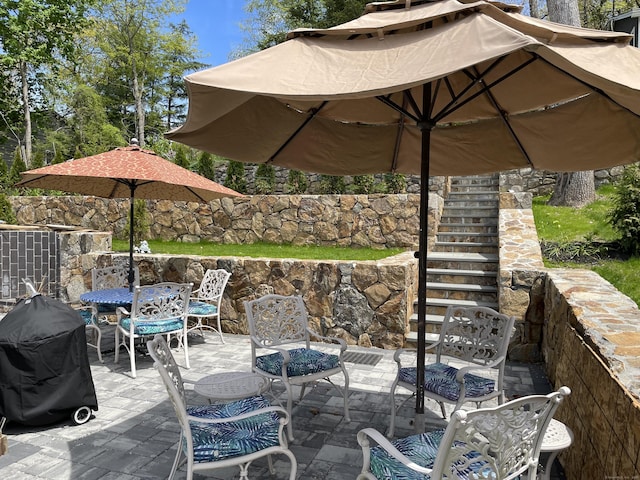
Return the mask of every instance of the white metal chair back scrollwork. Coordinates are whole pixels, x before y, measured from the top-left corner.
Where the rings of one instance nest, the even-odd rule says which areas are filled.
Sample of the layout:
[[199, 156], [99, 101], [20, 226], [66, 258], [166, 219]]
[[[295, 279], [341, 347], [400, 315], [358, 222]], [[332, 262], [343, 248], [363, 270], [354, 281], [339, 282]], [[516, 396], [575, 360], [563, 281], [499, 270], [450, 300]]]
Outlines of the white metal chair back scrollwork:
[[[221, 325], [221, 309], [223, 294], [230, 277], [231, 273], [223, 269], [208, 269], [205, 273], [198, 289], [193, 291], [189, 309], [189, 317], [196, 320], [191, 322], [188, 327], [188, 333], [197, 330], [204, 339], [204, 334], [203, 330], [207, 329], [218, 333], [223, 344], [224, 340]], [[211, 325], [212, 320], [217, 322], [216, 326]], [[207, 319], [207, 324], [202, 323], [204, 319]]]
[[118, 363], [120, 346], [124, 347], [129, 353], [132, 377], [136, 378], [135, 349], [135, 339], [163, 334], [169, 337], [174, 334], [182, 339], [181, 345], [184, 351], [185, 367], [189, 369], [188, 344], [186, 336], [186, 331], [188, 308], [192, 283], [183, 283], [166, 282], [153, 285], [140, 286], [134, 287], [133, 301], [130, 312], [122, 306], [116, 309], [117, 325], [115, 331], [115, 362]]
[[[252, 370], [272, 381], [277, 380], [282, 381], [287, 393], [287, 411], [291, 416], [293, 401], [292, 385], [301, 385], [300, 400], [304, 395], [306, 384], [322, 379], [332, 384], [344, 398], [344, 418], [349, 422], [348, 395], [349, 378], [342, 357], [347, 348], [345, 340], [333, 337], [323, 336], [309, 329], [308, 324], [308, 314], [302, 297], [271, 294], [254, 300], [244, 302], [251, 339], [252, 357]], [[341, 387], [333, 382], [330, 377], [339, 373], [343, 374], [345, 385]], [[289, 439], [293, 441], [292, 421], [288, 426]], [[311, 336], [322, 343], [312, 347], [310, 341]], [[268, 350], [265, 355], [257, 355], [264, 350]], [[335, 354], [324, 350], [334, 349]]]
[[[532, 480], [536, 478], [543, 437], [556, 410], [564, 398], [570, 394], [570, 388], [563, 387], [548, 395], [533, 395], [514, 400], [496, 407], [468, 411], [458, 410], [452, 414], [451, 419], [445, 430], [439, 430], [390, 441], [373, 428], [362, 429], [356, 436], [363, 450], [363, 469], [357, 480], [403, 478], [427, 478], [449, 480], [477, 479], [510, 480], [520, 478]], [[369, 440], [374, 440], [378, 445], [371, 448]]]
[[260, 395], [227, 403], [197, 406], [187, 406], [184, 385], [180, 371], [163, 336], [157, 335], [147, 343], [147, 348], [166, 388], [182, 431], [169, 479], [173, 479], [179, 467], [186, 463], [187, 479], [192, 479], [194, 472], [236, 466], [240, 466], [240, 479], [248, 480], [248, 468], [254, 460], [267, 456], [271, 474], [275, 474], [271, 454], [285, 454], [291, 462], [290, 480], [294, 480], [297, 472], [297, 460], [288, 447], [284, 433], [284, 426], [289, 420], [287, 412], [281, 407], [271, 406], [266, 398]]
[[[97, 267], [92, 269], [92, 290], [101, 290], [117, 288], [128, 287], [128, 267], [121, 265], [114, 265], [100, 268]], [[134, 265], [134, 284], [135, 286], [139, 285], [139, 268]]]
[[[513, 332], [515, 318], [498, 312], [488, 307], [465, 307], [448, 306], [438, 340], [426, 348], [427, 354], [431, 353], [435, 354], [434, 362], [425, 365], [424, 396], [439, 402], [444, 419], [446, 416], [445, 403], [455, 404], [454, 410], [458, 410], [466, 402], [474, 402], [479, 406], [482, 402], [498, 397], [498, 403], [504, 403], [504, 370], [509, 342]], [[405, 388], [415, 395], [417, 379], [416, 356], [415, 350], [405, 349], [398, 349], [393, 357], [397, 364], [397, 374], [390, 391], [391, 403], [391, 416], [388, 437], [394, 436], [396, 412], [408, 399], [397, 406], [395, 400], [397, 386]], [[411, 352], [411, 361], [414, 366], [407, 366], [407, 352]], [[451, 366], [455, 362], [460, 367]]]

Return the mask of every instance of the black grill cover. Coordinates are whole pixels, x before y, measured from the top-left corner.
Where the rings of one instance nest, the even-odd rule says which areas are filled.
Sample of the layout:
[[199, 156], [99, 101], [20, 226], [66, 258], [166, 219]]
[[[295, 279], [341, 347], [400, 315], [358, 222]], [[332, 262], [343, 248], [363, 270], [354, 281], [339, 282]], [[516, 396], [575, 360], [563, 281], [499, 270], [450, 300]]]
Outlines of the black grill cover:
[[46, 425], [70, 418], [76, 409], [85, 406], [97, 411], [97, 401], [88, 358], [84, 321], [77, 311], [57, 300], [41, 295], [36, 295], [30, 298], [21, 300], [0, 322], [0, 415], [11, 421], [33, 426]]

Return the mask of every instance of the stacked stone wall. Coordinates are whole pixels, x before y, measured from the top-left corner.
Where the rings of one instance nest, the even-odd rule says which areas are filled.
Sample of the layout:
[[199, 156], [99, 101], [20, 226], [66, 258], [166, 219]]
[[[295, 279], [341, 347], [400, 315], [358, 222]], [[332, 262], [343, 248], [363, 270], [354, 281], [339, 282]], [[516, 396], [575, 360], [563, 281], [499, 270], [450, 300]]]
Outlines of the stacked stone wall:
[[[393, 349], [403, 347], [416, 292], [417, 266], [411, 251], [379, 261], [321, 261], [286, 259], [258, 259], [242, 257], [210, 257], [136, 254], [135, 258], [140, 271], [140, 284], [151, 284], [165, 281], [194, 283], [194, 288], [198, 287], [207, 268], [223, 268], [232, 273], [224, 293], [221, 308], [222, 331], [239, 334], [249, 334], [243, 302], [270, 293], [302, 296], [309, 313], [312, 328], [320, 334], [343, 338], [349, 344]], [[91, 289], [91, 268], [116, 264], [128, 264], [128, 254], [87, 253], [68, 258], [62, 267], [64, 279], [62, 293], [66, 301], [78, 302], [80, 294]], [[64, 235], [63, 248], [78, 244], [78, 234]]]
[[[149, 239], [175, 240], [186, 242], [210, 241], [216, 243], [235, 244], [254, 243], [260, 241], [278, 244], [309, 245], [333, 245], [349, 247], [394, 248], [417, 248], [419, 232], [419, 195], [413, 194], [380, 195], [259, 195], [215, 200], [207, 204], [167, 201], [146, 201], [150, 227]], [[113, 200], [87, 196], [60, 196], [56, 197], [8, 197], [20, 224], [33, 225], [59, 224], [101, 231], [111, 231], [116, 238], [126, 238], [129, 210], [129, 200]], [[442, 198], [435, 194], [430, 194], [429, 228], [432, 232], [437, 227], [442, 206]]]

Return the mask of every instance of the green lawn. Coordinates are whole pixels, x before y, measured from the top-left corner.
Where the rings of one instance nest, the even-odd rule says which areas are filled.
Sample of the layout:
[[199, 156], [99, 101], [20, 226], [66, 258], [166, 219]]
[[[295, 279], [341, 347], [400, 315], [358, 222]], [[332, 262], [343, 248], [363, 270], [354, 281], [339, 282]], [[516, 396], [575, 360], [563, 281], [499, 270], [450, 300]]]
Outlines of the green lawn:
[[581, 268], [593, 270], [630, 298], [640, 305], [640, 277], [636, 274], [640, 266], [640, 258], [620, 258], [612, 248], [618, 235], [607, 221], [607, 215], [612, 205], [614, 186], [604, 186], [598, 189], [596, 201], [580, 209], [568, 207], [557, 207], [546, 205], [549, 197], [534, 197], [533, 202], [533, 212], [536, 226], [545, 254], [544, 262], [546, 267]]
[[[219, 244], [208, 242], [190, 243], [171, 241], [152, 240], [148, 242], [152, 253], [210, 256], [243, 256], [255, 258], [285, 258], [327, 260], [377, 260], [398, 254], [406, 250], [401, 248], [383, 249], [312, 246], [279, 245], [264, 243], [258, 243], [242, 245], [234, 244]], [[129, 252], [129, 241], [113, 239], [113, 250], [119, 252]]]

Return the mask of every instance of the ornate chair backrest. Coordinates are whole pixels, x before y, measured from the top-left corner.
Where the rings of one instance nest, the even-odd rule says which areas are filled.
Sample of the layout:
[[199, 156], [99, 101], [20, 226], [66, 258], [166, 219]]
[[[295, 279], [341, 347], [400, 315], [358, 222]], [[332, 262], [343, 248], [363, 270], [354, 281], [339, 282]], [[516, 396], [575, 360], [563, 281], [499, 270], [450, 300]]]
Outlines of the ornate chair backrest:
[[188, 441], [191, 442], [190, 431], [186, 410], [186, 403], [184, 386], [180, 371], [178, 366], [163, 335], [155, 335], [153, 339], [147, 342], [148, 352], [154, 361], [154, 365], [159, 372], [167, 391], [183, 431], [187, 433]]
[[[101, 268], [96, 267], [92, 269], [92, 290], [100, 290], [117, 288], [128, 287], [128, 266], [124, 265], [115, 265]], [[134, 285], [139, 285], [139, 270], [136, 265], [134, 268]]]
[[192, 283], [183, 283], [165, 282], [152, 285], [148, 285], [135, 287], [131, 312], [131, 317], [134, 322], [141, 322], [150, 321], [154, 322], [173, 319], [177, 318], [181, 318], [186, 321], [188, 310], [189, 299], [192, 287]]
[[308, 321], [308, 314], [302, 298], [298, 296], [285, 296], [274, 294], [270, 294], [254, 300], [244, 302], [250, 334], [263, 346], [273, 346], [304, 341], [309, 349], [309, 334], [307, 329]]
[[440, 343], [436, 350], [436, 361], [440, 363], [440, 357], [444, 355], [457, 358], [480, 365], [485, 365], [500, 358], [506, 359], [507, 350], [513, 331], [515, 317], [502, 314], [490, 308], [484, 307], [471, 307], [467, 308], [451, 306], [447, 309], [440, 336]]
[[200, 300], [217, 302], [222, 296], [227, 283], [231, 275], [232, 274], [223, 269], [208, 269], [205, 273], [197, 293], [197, 299]]
[[547, 427], [560, 403], [570, 392], [569, 387], [561, 387], [559, 391], [546, 395], [534, 395], [511, 401], [497, 407], [469, 411], [459, 410], [453, 414], [439, 446], [431, 477], [446, 480], [458, 480], [462, 478], [481, 479], [508, 480], [515, 479], [525, 472], [529, 472], [530, 478], [535, 478], [542, 440]]

